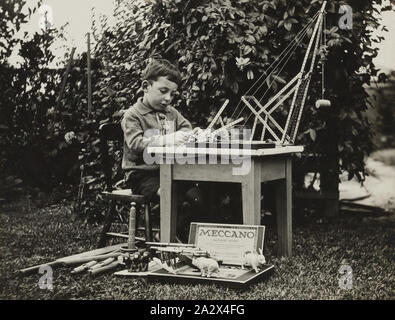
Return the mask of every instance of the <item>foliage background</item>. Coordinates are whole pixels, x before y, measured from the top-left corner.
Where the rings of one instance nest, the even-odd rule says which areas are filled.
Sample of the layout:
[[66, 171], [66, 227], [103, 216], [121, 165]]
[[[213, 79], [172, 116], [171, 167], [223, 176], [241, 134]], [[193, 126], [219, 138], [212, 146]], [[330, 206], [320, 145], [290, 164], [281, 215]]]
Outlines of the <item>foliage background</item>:
[[[76, 57], [66, 83], [66, 89], [61, 102], [57, 100], [65, 68], [52, 70], [47, 67], [54, 58], [50, 50], [55, 38], [63, 36], [63, 30], [49, 30], [37, 33], [31, 38], [16, 39], [15, 34], [31, 14], [23, 14], [24, 0], [6, 0], [1, 2], [0, 89], [3, 94], [0, 99], [1, 175], [5, 181], [3, 194], [10, 186], [27, 185], [48, 191], [60, 185], [73, 197], [78, 193], [80, 207], [86, 215], [94, 218], [100, 204], [96, 191], [103, 189], [103, 176], [101, 172], [98, 145], [98, 126], [102, 123], [119, 119], [119, 111], [132, 105], [140, 93], [140, 74], [149, 58], [160, 57], [166, 58], [177, 64], [184, 76], [176, 106], [196, 125], [205, 126], [225, 98], [230, 98], [232, 106], [236, 105], [243, 93], [295, 36], [320, 6], [320, 1], [300, 0], [289, 1], [281, 0], [260, 1], [256, 0], [196, 0], [118, 1], [114, 14], [117, 20], [116, 26], [109, 26], [103, 17], [93, 24], [93, 35], [98, 42], [93, 53], [92, 78], [93, 90], [93, 112], [87, 114], [86, 55]], [[373, 149], [371, 126], [365, 114], [368, 102], [364, 85], [369, 85], [374, 77], [385, 82], [385, 77], [379, 74], [372, 61], [378, 50], [375, 46], [383, 38], [373, 37], [372, 30], [380, 27], [378, 16], [381, 10], [392, 10], [392, 6], [382, 7], [382, 0], [351, 0], [340, 2], [330, 2], [328, 9], [328, 43], [326, 93], [332, 102], [331, 112], [318, 112], [313, 104], [320, 95], [319, 71], [313, 81], [296, 143], [307, 146], [301, 164], [309, 154], [319, 155], [316, 170], [323, 170], [337, 182], [339, 171], [347, 171], [350, 178], [364, 179], [364, 158]], [[336, 26], [339, 18], [338, 5], [348, 3], [354, 9], [353, 30], [339, 30]], [[21, 45], [20, 55], [24, 60], [16, 69], [6, 62], [17, 43]], [[295, 65], [303, 57], [306, 47], [302, 46], [295, 54]], [[238, 57], [249, 58], [250, 64], [242, 67], [235, 62]], [[120, 146], [115, 145], [112, 150], [119, 159]], [[74, 138], [64, 141], [67, 132], [74, 132]], [[289, 71], [282, 76], [287, 81], [294, 75]], [[31, 194], [39, 189], [30, 189]]]

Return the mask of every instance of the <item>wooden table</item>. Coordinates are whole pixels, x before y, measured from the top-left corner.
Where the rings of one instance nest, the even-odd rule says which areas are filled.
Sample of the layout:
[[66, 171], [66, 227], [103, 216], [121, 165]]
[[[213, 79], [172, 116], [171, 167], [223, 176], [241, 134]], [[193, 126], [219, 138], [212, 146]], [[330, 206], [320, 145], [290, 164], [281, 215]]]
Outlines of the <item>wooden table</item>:
[[[148, 147], [147, 152], [158, 159], [164, 159], [160, 162], [160, 233], [162, 242], [174, 242], [176, 235], [177, 211], [177, 181], [183, 180], [190, 181], [231, 182], [241, 183], [242, 197], [243, 223], [251, 225], [261, 225], [261, 182], [275, 181], [278, 243], [278, 254], [282, 256], [292, 256], [292, 165], [291, 154], [303, 151], [303, 146], [289, 146], [254, 150], [248, 149], [203, 148], [171, 147], [166, 147]], [[220, 156], [227, 157], [236, 157], [243, 161], [250, 161], [250, 170], [243, 175], [235, 175], [233, 169], [242, 167], [240, 165], [235, 165], [232, 159], [227, 163], [222, 163], [217, 159], [216, 163], [207, 163], [208, 156], [213, 160]]]

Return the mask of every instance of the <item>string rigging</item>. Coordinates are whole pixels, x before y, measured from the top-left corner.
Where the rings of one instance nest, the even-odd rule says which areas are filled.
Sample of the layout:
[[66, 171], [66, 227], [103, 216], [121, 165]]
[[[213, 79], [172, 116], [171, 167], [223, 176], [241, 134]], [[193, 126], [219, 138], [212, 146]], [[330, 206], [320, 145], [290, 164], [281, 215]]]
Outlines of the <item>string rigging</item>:
[[[288, 54], [295, 52], [297, 45], [300, 44], [307, 33], [308, 28], [313, 24], [318, 17], [319, 13], [317, 12], [309, 21], [299, 32], [296, 36], [287, 46], [280, 54], [269, 66], [266, 71], [260, 75], [260, 76], [243, 95], [248, 95], [255, 86], [259, 84], [259, 87], [251, 95], [255, 95], [261, 86], [262, 86], [266, 83], [277, 69], [282, 62]], [[241, 103], [240, 100], [230, 118], [234, 118], [234, 114]], [[269, 90], [272, 85], [273, 81], [268, 87]], [[265, 79], [261, 78], [267, 75]], [[267, 72], [272, 69], [269, 73]], [[264, 97], [263, 95], [260, 100]], [[240, 115], [242, 111], [238, 114]], [[243, 111], [245, 107], [244, 105]], [[286, 63], [283, 64], [286, 65]]]

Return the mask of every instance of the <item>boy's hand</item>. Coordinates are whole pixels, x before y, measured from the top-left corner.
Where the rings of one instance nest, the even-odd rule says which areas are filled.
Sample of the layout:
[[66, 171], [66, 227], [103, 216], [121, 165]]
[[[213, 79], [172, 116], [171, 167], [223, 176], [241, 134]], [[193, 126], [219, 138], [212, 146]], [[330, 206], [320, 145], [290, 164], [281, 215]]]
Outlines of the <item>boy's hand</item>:
[[206, 142], [210, 141], [212, 136], [210, 131], [208, 130], [204, 130], [199, 127], [197, 127], [193, 129], [193, 131], [196, 142], [200, 143], [201, 142]]
[[197, 127], [193, 129], [193, 134], [197, 142], [202, 142], [207, 140], [207, 132], [199, 127]]
[[196, 136], [200, 135], [205, 131], [199, 127], [195, 127], [193, 130], [193, 134]]
[[163, 145], [177, 145], [184, 144], [188, 139], [190, 135], [190, 132], [182, 131], [176, 131], [176, 132], [168, 134], [164, 136], [163, 135], [164, 141]]

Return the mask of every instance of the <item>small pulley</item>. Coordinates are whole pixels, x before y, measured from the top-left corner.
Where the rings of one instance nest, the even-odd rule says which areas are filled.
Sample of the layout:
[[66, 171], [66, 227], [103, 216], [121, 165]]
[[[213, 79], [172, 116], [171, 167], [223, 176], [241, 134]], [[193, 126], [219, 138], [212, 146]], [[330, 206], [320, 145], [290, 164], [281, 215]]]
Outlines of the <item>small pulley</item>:
[[322, 107], [330, 107], [331, 105], [331, 101], [327, 99], [320, 99], [316, 101], [315, 105], [317, 109], [321, 108]]

